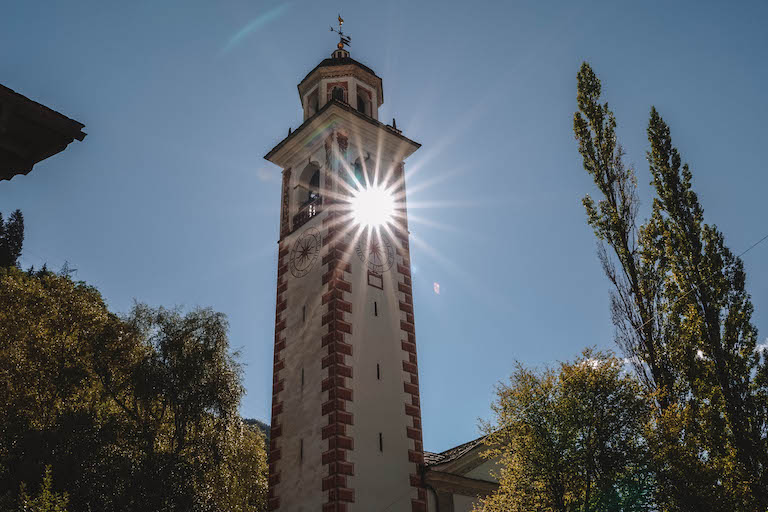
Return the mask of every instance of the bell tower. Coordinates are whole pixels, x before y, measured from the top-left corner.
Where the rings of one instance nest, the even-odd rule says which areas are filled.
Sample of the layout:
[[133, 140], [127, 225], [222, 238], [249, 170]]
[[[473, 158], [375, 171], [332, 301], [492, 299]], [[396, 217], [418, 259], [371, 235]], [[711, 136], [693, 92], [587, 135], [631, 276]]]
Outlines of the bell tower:
[[304, 114], [304, 122], [264, 157], [283, 169], [278, 254], [271, 434], [269, 453], [269, 509], [289, 512], [426, 511], [426, 491], [421, 486], [420, 465], [424, 464], [404, 173], [404, 160], [421, 146], [403, 135], [401, 131], [378, 120], [378, 110], [383, 102], [382, 80], [371, 69], [350, 57], [339, 17], [339, 47], [307, 74], [297, 87]]

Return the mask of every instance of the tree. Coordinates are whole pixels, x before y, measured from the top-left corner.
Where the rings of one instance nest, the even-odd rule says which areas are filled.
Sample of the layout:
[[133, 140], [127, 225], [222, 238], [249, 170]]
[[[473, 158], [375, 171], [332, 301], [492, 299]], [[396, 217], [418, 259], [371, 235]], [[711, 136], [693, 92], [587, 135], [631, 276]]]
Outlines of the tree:
[[736, 257], [725, 244], [724, 236], [716, 227], [703, 223], [703, 210], [692, 188], [692, 172], [687, 164], [681, 165], [681, 157], [672, 144], [670, 130], [656, 110], [652, 107], [647, 134], [651, 147], [648, 157], [656, 195], [648, 230], [655, 239], [660, 256], [668, 262], [663, 284], [666, 329], [677, 348], [679, 370], [688, 385], [708, 441], [709, 460], [725, 472], [725, 490], [746, 507], [763, 510], [768, 507], [768, 447], [764, 434], [767, 426], [764, 376], [767, 370], [757, 347], [757, 331], [751, 321], [753, 306], [746, 290], [746, 276], [741, 259]]
[[70, 511], [152, 510], [157, 511], [263, 511], [263, 496], [266, 491], [266, 455], [263, 436], [242, 426], [237, 411], [243, 391], [239, 365], [229, 349], [225, 316], [204, 308], [185, 313], [137, 304], [129, 316], [121, 317], [109, 312], [97, 289], [46, 270], [24, 272], [11, 266], [0, 270], [0, 405], [0, 509], [7, 509], [18, 501], [19, 483], [36, 479], [48, 464], [57, 476], [57, 485], [68, 491]]
[[746, 278], [742, 263], [725, 245], [723, 235], [714, 227], [703, 223], [703, 211], [692, 188], [692, 173], [672, 144], [669, 128], [652, 107], [648, 130], [651, 149], [648, 154], [655, 196], [649, 221], [638, 227], [639, 202], [634, 171], [626, 167], [615, 135], [616, 120], [607, 103], [600, 103], [601, 83], [586, 62], [578, 73], [578, 110], [574, 116], [574, 130], [585, 169], [593, 178], [602, 198], [596, 204], [588, 195], [584, 200], [588, 220], [600, 242], [599, 257], [612, 286], [611, 307], [617, 342], [632, 363], [652, 407], [646, 434], [654, 459], [660, 505], [669, 510], [764, 510], [768, 505], [766, 474], [766, 367], [756, 348], [757, 333], [750, 320], [753, 308], [745, 288]]
[[8, 221], [4, 222], [0, 212], [0, 267], [17, 266], [22, 249], [24, 237], [24, 227], [23, 216], [20, 210], [16, 210], [11, 215]]
[[51, 470], [50, 466], [46, 466], [42, 484], [39, 492], [37, 496], [33, 498], [26, 493], [26, 489], [23, 483], [21, 483], [19, 512], [67, 512], [68, 497], [66, 493], [58, 493], [53, 490], [53, 484]]
[[265, 448], [265, 436], [260, 430], [243, 424], [240, 428], [235, 442], [228, 444], [230, 448], [226, 455], [226, 464], [219, 466], [219, 470], [212, 474], [211, 488], [217, 489], [217, 495], [216, 502], [222, 510], [237, 512], [265, 511], [267, 503], [267, 454]]
[[561, 364], [558, 371], [550, 368], [539, 372], [530, 370], [518, 363], [508, 385], [502, 384], [497, 387], [497, 399], [493, 404], [494, 420], [485, 426], [491, 448], [487, 456], [500, 458], [499, 490], [482, 501], [482, 510], [493, 512], [539, 511], [546, 512], [652, 511], [651, 489], [652, 477], [647, 469], [642, 431], [646, 410], [637, 381], [622, 371], [623, 361], [610, 354], [587, 349], [575, 362]]

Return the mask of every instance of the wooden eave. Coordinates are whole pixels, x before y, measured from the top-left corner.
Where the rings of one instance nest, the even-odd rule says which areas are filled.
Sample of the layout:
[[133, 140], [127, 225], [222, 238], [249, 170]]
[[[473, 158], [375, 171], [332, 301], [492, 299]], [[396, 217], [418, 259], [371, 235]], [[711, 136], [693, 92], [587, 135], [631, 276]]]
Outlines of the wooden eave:
[[0, 180], [10, 179], [15, 175], [26, 174], [39, 162], [64, 150], [74, 140], [82, 141], [86, 135], [82, 130], [84, 125], [22, 95], [0, 84]]

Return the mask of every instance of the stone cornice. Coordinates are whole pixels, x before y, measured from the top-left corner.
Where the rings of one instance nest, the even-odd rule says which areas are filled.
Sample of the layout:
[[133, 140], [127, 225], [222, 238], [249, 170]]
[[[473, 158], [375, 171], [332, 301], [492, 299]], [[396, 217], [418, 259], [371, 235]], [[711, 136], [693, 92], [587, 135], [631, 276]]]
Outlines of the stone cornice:
[[394, 129], [383, 124], [376, 120], [358, 112], [346, 103], [336, 100], [331, 100], [316, 113], [267, 153], [264, 158], [283, 168], [287, 168], [291, 155], [295, 154], [298, 149], [311, 145], [315, 139], [322, 140], [326, 131], [333, 128], [343, 121], [347, 128], [356, 130], [360, 133], [366, 133], [377, 139], [381, 136], [383, 144], [395, 150], [398, 154], [397, 158], [402, 161], [419, 148], [420, 144], [404, 136]]

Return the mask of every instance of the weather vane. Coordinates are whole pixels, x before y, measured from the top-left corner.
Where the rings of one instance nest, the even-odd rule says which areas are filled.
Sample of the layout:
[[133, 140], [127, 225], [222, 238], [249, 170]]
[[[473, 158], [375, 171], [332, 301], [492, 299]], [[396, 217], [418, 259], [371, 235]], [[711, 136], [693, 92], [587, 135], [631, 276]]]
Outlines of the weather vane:
[[336, 33], [340, 36], [340, 40], [337, 46], [338, 49], [342, 49], [346, 46], [351, 46], [351, 37], [344, 34], [342, 30], [342, 26], [344, 21], [339, 14], [338, 19], [339, 28], [337, 29], [331, 26], [329, 30]]

